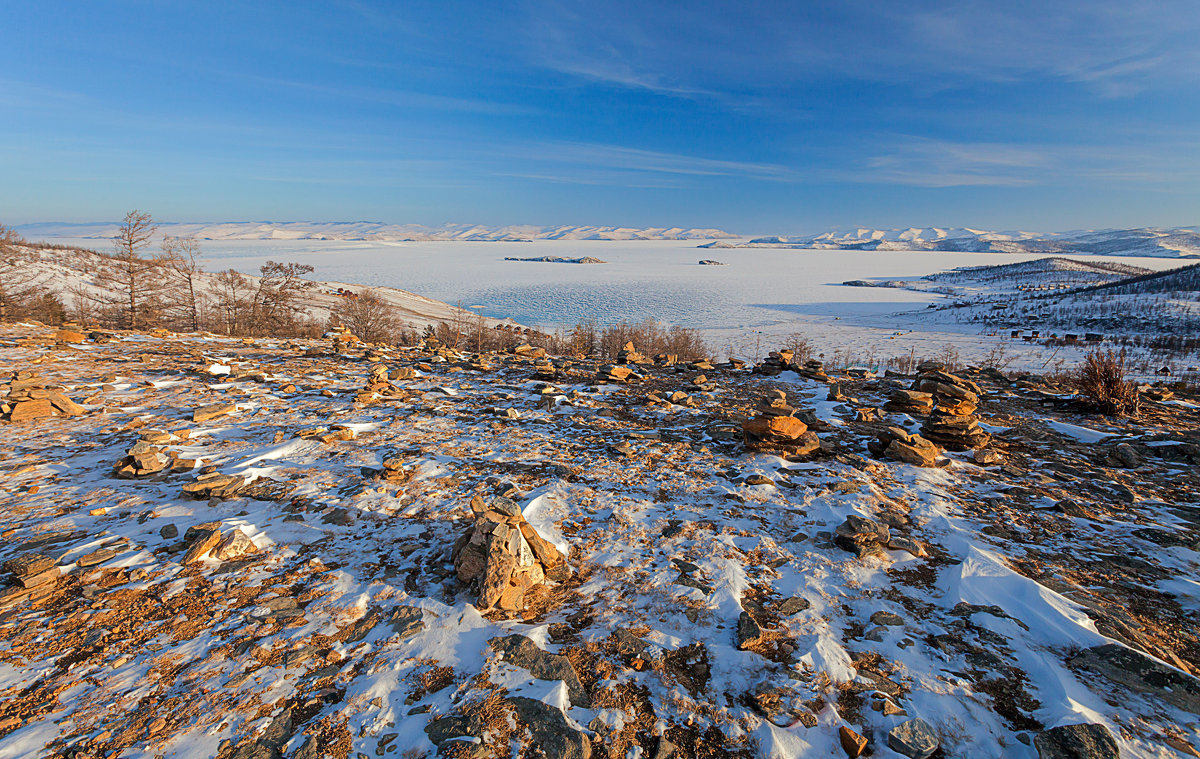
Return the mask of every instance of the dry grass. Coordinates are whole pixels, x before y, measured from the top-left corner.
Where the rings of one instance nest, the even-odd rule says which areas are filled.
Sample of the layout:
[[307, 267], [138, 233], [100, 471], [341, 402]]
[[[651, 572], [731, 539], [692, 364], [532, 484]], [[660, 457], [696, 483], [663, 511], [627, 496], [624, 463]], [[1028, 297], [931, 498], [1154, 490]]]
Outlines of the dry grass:
[[1075, 388], [1087, 405], [1106, 415], [1135, 416], [1139, 413], [1139, 394], [1135, 383], [1126, 379], [1126, 356], [1123, 350], [1119, 353], [1111, 350], [1104, 351], [1095, 350], [1087, 354], [1083, 364], [1077, 371], [1074, 377]]

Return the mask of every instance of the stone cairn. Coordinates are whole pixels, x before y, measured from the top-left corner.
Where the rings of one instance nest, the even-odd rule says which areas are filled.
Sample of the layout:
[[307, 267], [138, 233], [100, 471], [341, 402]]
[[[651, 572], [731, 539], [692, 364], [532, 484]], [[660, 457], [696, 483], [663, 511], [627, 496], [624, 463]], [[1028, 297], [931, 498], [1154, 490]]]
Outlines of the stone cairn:
[[534, 373], [532, 378], [545, 382], [553, 382], [558, 380], [560, 372], [559, 367], [548, 357], [542, 357], [535, 360]]
[[934, 408], [934, 396], [930, 393], [913, 390], [900, 389], [893, 392], [884, 406], [885, 410], [889, 411], [920, 415], [928, 415]]
[[757, 407], [758, 415], [743, 422], [742, 427], [746, 447], [751, 450], [777, 450], [791, 456], [805, 456], [819, 449], [820, 443], [816, 434], [808, 429], [808, 425], [794, 415], [796, 410], [788, 404], [784, 391], [776, 390], [764, 396]]
[[805, 363], [794, 370], [801, 376], [813, 380], [823, 382], [828, 382], [832, 380], [825, 371], [823, 364], [819, 359], [811, 358], [803, 362]]
[[20, 422], [56, 416], [76, 416], [85, 413], [84, 408], [63, 394], [59, 388], [48, 387], [44, 379], [35, 372], [22, 370], [14, 372], [0, 403], [0, 417], [11, 422]]
[[770, 377], [777, 376], [785, 370], [793, 369], [792, 361], [794, 357], [794, 353], [790, 350], [784, 349], [783, 350], [770, 352], [766, 358], [751, 371], [756, 374]]
[[[181, 441], [180, 437], [172, 433], [158, 430], [149, 430], [141, 433], [140, 438], [115, 465], [115, 470], [118, 477], [131, 479], [153, 475], [170, 468], [172, 472], [185, 472], [196, 467], [196, 460], [178, 458], [176, 453], [162, 446]], [[179, 433], [186, 436], [187, 432]]]
[[945, 461], [941, 456], [941, 447], [920, 435], [912, 434], [901, 428], [892, 426], [879, 433], [878, 438], [868, 443], [868, 450], [875, 456], [924, 467], [937, 467]]
[[393, 398], [403, 396], [403, 391], [392, 382], [393, 379], [411, 379], [415, 377], [414, 369], [404, 367], [392, 372], [384, 365], [380, 363], [374, 363], [369, 370], [367, 382], [355, 398], [356, 402], [366, 404], [372, 403], [384, 398]]
[[624, 383], [635, 376], [629, 364], [635, 365], [649, 363], [649, 359], [638, 352], [632, 342], [627, 342], [619, 352], [616, 363], [601, 366], [597, 372], [597, 379], [602, 382]]
[[622, 365], [635, 364], [642, 364], [649, 363], [649, 360], [642, 354], [637, 351], [634, 343], [631, 341], [626, 343], [618, 353], [617, 359], [617, 363]]
[[985, 447], [990, 441], [990, 435], [981, 429], [975, 414], [982, 392], [975, 383], [945, 372], [941, 367], [924, 365], [927, 369], [921, 373], [911, 389], [932, 395], [935, 405], [921, 429], [922, 436], [951, 450], [960, 451]]
[[360, 338], [355, 335], [345, 326], [337, 325], [331, 331], [331, 345], [335, 354], [358, 347], [361, 342]]
[[496, 610], [508, 614], [519, 612], [525, 607], [527, 592], [547, 580], [560, 581], [568, 577], [570, 571], [563, 555], [525, 520], [519, 506], [509, 498], [497, 497], [488, 505], [477, 495], [470, 503], [475, 520], [457, 541], [452, 552], [452, 560], [459, 580], [476, 588], [479, 596], [478, 608], [482, 611]]

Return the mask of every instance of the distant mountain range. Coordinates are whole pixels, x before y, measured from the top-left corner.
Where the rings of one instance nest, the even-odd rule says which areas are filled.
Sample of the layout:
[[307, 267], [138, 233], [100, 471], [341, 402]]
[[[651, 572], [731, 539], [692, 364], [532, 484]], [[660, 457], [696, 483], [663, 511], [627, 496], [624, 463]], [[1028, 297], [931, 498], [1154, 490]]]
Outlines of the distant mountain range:
[[709, 248], [782, 248], [868, 250], [927, 250], [969, 252], [993, 252], [1056, 255], [1067, 254], [1160, 257], [1200, 258], [1200, 234], [1196, 228], [1146, 228], [1095, 230], [1045, 234], [1022, 232], [999, 232], [960, 228], [912, 228], [883, 230], [858, 228], [851, 230], [837, 230], [810, 237], [763, 237], [740, 243], [718, 241], [699, 246]]
[[[192, 236], [207, 240], [341, 240], [380, 241], [520, 241], [543, 240], [692, 240], [734, 238], [739, 236], [719, 229], [639, 228], [600, 226], [547, 226], [515, 225], [499, 227], [465, 224], [451, 224], [437, 227], [359, 221], [355, 222], [234, 222], [212, 223], [159, 223], [159, 234], [178, 236]], [[17, 230], [28, 239], [65, 238], [110, 239], [116, 234], [116, 222], [84, 223], [80, 224], [49, 222], [18, 226]]]

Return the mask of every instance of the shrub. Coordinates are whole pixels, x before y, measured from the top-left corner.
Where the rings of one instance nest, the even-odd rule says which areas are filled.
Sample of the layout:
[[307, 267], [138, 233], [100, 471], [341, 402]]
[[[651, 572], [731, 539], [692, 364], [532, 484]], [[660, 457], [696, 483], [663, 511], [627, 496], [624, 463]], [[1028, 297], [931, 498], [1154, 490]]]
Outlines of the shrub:
[[1106, 351], [1095, 350], [1087, 354], [1083, 364], [1077, 371], [1074, 378], [1075, 388], [1087, 405], [1105, 414], [1114, 415], [1136, 415], [1139, 410], [1139, 395], [1136, 383], [1126, 379], [1126, 355], [1124, 351], [1117, 353], [1110, 349]]

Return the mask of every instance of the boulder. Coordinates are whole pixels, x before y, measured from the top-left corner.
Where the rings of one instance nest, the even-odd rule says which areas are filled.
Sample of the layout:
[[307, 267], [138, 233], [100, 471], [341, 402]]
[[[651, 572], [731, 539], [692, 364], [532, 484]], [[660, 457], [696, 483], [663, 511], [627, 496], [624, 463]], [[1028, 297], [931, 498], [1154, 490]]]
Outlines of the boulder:
[[1158, 661], [1140, 652], [1116, 643], [1084, 649], [1070, 660], [1070, 664], [1091, 670], [1118, 684], [1123, 685], [1133, 690], [1151, 695], [1192, 714], [1200, 714], [1200, 679]]
[[186, 565], [200, 561], [218, 547], [222, 537], [219, 528], [212, 528], [198, 531], [192, 537], [187, 551], [180, 564]]
[[1034, 743], [1039, 759], [1119, 759], [1120, 755], [1119, 748], [1111, 733], [1104, 725], [1092, 723], [1084, 723], [1061, 726], [1042, 731], [1035, 736]]
[[862, 755], [866, 750], [868, 743], [867, 739], [857, 732], [845, 726], [839, 727], [839, 738], [842, 748], [850, 759], [854, 759]]
[[926, 759], [938, 749], [939, 741], [931, 726], [923, 720], [918, 718], [906, 721], [889, 731], [887, 735], [887, 744], [889, 748], [912, 759]]
[[21, 422], [54, 416], [53, 406], [48, 398], [24, 400], [14, 404], [7, 419], [12, 422]]
[[77, 331], [64, 328], [55, 332], [53, 336], [57, 343], [76, 344], [86, 342], [87, 336]]
[[224, 561], [235, 561], [258, 552], [257, 546], [242, 530], [234, 528], [224, 535], [214, 554], [215, 558]]
[[746, 611], [742, 611], [739, 616], [735, 632], [736, 640], [736, 645], [738, 650], [745, 650], [750, 646], [761, 642], [763, 632], [761, 627], [755, 619]]
[[764, 441], [779, 442], [785, 442], [795, 440], [807, 431], [807, 425], [802, 421], [792, 416], [761, 416], [743, 422], [743, 431], [748, 435]]
[[888, 543], [890, 533], [888, 527], [872, 519], [855, 514], [851, 514], [844, 522], [835, 529], [834, 543], [861, 558], [873, 554], [878, 555], [883, 553], [883, 547]]
[[590, 698], [570, 661], [566, 656], [550, 653], [540, 648], [531, 639], [519, 634], [511, 635], [489, 639], [489, 646], [500, 655], [506, 663], [528, 670], [535, 679], [550, 681], [562, 681], [566, 686], [571, 703], [575, 706], [590, 708], [591, 704]]

